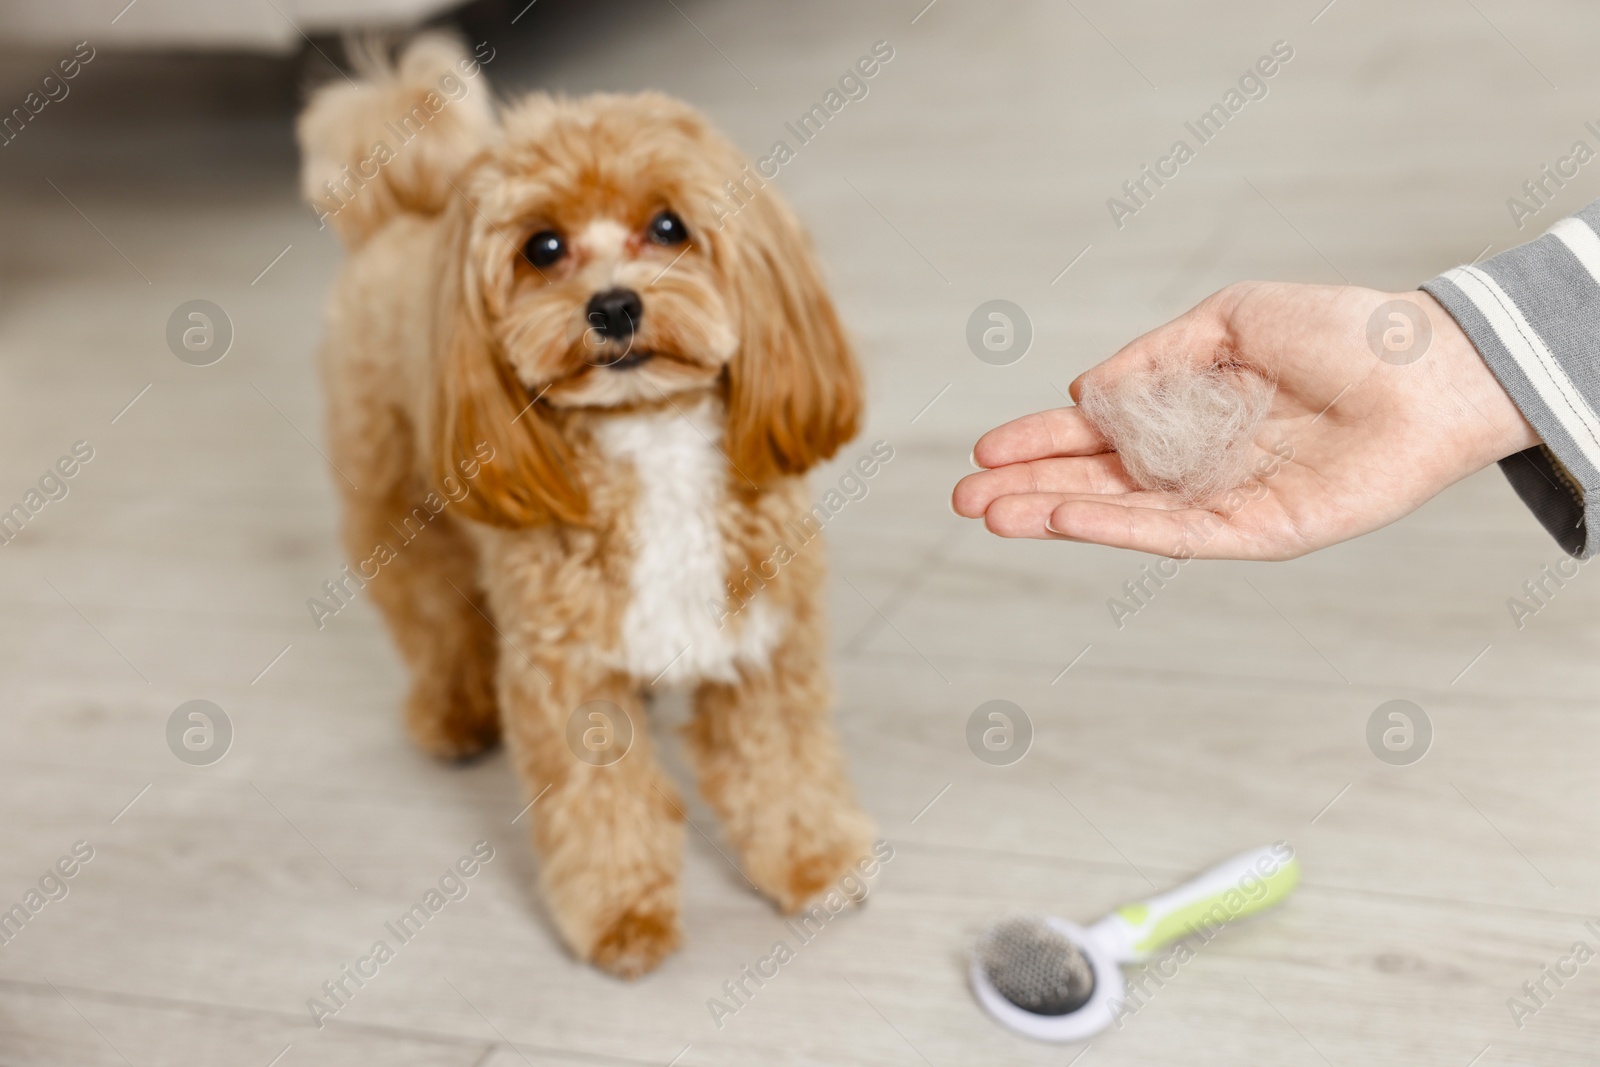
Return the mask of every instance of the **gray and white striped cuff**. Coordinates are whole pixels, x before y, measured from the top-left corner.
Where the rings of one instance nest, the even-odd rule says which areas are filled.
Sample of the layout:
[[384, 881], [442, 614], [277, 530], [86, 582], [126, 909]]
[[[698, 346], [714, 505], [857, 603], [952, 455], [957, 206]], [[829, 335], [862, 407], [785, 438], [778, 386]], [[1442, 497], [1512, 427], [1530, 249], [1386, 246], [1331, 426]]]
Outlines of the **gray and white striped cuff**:
[[1567, 552], [1585, 558], [1595, 553], [1600, 541], [1592, 532], [1600, 525], [1600, 314], [1600, 201], [1533, 241], [1495, 256], [1478, 266], [1458, 267], [1423, 285], [1454, 317], [1545, 444], [1507, 458], [1500, 465], [1520, 497]]

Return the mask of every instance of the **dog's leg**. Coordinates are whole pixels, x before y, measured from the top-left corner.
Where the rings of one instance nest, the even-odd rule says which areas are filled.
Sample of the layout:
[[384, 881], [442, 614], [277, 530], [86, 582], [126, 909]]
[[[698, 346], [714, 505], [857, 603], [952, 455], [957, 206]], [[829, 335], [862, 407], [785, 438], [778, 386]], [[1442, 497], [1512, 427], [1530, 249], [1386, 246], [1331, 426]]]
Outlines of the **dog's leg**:
[[369, 418], [335, 405], [331, 439], [343, 498], [343, 538], [353, 571], [369, 576], [359, 595], [369, 595], [379, 608], [411, 671], [412, 683], [404, 711], [409, 732], [419, 747], [441, 758], [462, 759], [491, 748], [499, 739], [500, 727], [494, 687], [497, 636], [481, 610], [476, 549], [462, 528], [450, 518], [448, 498], [439, 486], [426, 486], [410, 471], [411, 434], [392, 413], [376, 412]]
[[725, 833], [741, 854], [748, 878], [789, 913], [798, 910], [806, 901], [844, 876], [856, 861], [871, 854], [872, 825], [855, 800], [846, 776], [831, 719], [831, 697], [821, 619], [809, 604], [796, 617], [764, 670], [744, 670], [737, 683], [705, 683], [696, 691], [696, 713], [686, 732], [704, 796], [722, 819]]
[[582, 667], [582, 655], [547, 647], [526, 649], [533, 661], [511, 648], [502, 651], [501, 688], [509, 750], [534, 802], [529, 812], [544, 894], [560, 932], [576, 954], [621, 977], [634, 978], [651, 970], [680, 943], [679, 877], [684, 830], [677, 792], [654, 761], [641, 701], [631, 679]]

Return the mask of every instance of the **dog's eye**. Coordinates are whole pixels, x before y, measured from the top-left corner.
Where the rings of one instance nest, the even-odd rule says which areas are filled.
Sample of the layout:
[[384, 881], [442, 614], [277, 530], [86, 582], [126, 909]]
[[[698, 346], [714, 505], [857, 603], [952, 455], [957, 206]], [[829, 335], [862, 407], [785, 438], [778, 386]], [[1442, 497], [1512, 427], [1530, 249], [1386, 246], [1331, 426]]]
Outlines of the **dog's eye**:
[[524, 248], [524, 255], [534, 266], [542, 268], [554, 264], [564, 256], [567, 250], [565, 242], [560, 234], [552, 230], [544, 230], [533, 235], [527, 242]]
[[683, 243], [688, 237], [687, 229], [681, 218], [671, 211], [663, 210], [654, 216], [648, 227], [650, 239], [656, 243], [669, 246]]

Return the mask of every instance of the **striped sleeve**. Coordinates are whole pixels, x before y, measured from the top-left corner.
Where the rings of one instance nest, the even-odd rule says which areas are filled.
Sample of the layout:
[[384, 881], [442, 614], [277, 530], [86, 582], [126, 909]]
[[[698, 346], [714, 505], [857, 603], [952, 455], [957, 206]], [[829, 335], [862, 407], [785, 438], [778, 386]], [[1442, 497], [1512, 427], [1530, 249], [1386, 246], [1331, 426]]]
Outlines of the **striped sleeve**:
[[1586, 559], [1600, 549], [1600, 539], [1593, 533], [1600, 522], [1600, 235], [1599, 200], [1535, 240], [1497, 255], [1479, 265], [1455, 268], [1421, 286], [1452, 314], [1544, 443], [1500, 461], [1514, 489], [1566, 552]]

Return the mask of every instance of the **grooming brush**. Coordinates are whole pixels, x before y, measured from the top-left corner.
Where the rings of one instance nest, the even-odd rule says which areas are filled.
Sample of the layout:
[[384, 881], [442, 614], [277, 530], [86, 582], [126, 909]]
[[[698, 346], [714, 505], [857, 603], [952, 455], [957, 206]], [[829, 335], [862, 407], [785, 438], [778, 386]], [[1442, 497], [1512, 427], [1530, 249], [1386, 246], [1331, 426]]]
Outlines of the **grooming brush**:
[[1207, 926], [1219, 926], [1270, 907], [1285, 898], [1299, 881], [1299, 864], [1290, 847], [1281, 843], [1241, 853], [1215, 866], [1189, 882], [1141, 903], [1125, 905], [1088, 928], [1051, 916], [1030, 916], [1008, 919], [991, 928], [981, 941], [971, 963], [971, 980], [979, 1002], [998, 1021], [1021, 1034], [1047, 1041], [1082, 1040], [1111, 1024], [1127, 990], [1120, 964], [1144, 962], [1164, 947]]

